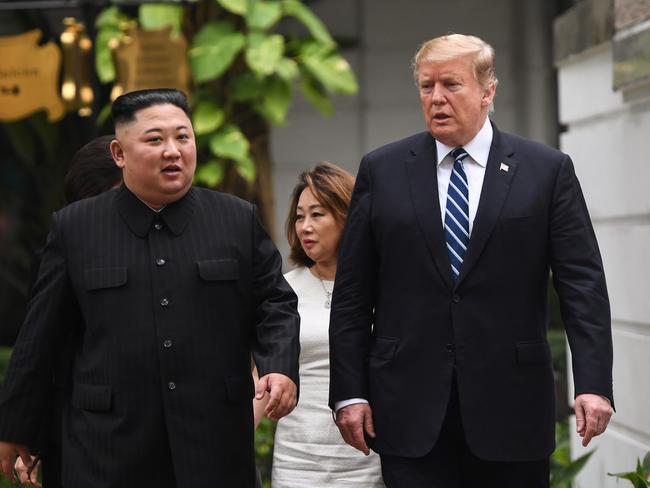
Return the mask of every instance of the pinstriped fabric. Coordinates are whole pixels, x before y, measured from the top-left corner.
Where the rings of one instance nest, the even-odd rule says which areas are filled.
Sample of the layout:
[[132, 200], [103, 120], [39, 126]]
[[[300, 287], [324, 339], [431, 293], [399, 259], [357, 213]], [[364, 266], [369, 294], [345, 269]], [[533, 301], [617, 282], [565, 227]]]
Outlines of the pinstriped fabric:
[[469, 190], [467, 177], [463, 168], [462, 162], [468, 154], [462, 147], [457, 147], [450, 153], [454, 159], [454, 164], [450, 178], [447, 194], [447, 202], [445, 212], [445, 237], [454, 280], [458, 279], [469, 241]]
[[[298, 382], [298, 321], [295, 296], [281, 274], [281, 258], [259, 222], [254, 206], [235, 197], [197, 188], [156, 215], [125, 188], [73, 204], [55, 214], [34, 297], [14, 353], [0, 402], [0, 438], [33, 444], [42, 422], [40, 407], [45, 404], [57, 337], [70, 329], [76, 331], [71, 391], [67, 393], [63, 432], [63, 475], [65, 487], [127, 487], [254, 486], [253, 436], [251, 402], [253, 390], [249, 361], [252, 353], [261, 372], [282, 372]], [[70, 324], [65, 308], [72, 302], [80, 308], [81, 320]]]

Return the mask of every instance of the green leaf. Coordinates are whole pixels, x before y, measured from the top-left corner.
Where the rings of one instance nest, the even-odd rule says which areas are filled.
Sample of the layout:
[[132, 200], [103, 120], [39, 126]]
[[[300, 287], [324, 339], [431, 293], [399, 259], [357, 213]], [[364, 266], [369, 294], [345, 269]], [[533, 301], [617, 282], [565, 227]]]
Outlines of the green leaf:
[[96, 120], [96, 125], [101, 127], [103, 124], [107, 122], [111, 115], [112, 105], [110, 102], [106, 103], [99, 113]]
[[563, 483], [572, 481], [583, 468], [595, 451], [591, 451], [586, 454], [578, 458], [567, 465], [563, 467], [565, 468], [560, 472], [555, 474], [553, 478], [553, 483]]
[[112, 6], [103, 10], [97, 17], [95, 22], [95, 26], [99, 29], [110, 27], [119, 28], [120, 23], [125, 20], [124, 14], [122, 14], [117, 6]]
[[644, 457], [644, 459], [642, 465], [643, 469], [646, 473], [650, 472], [650, 450], [649, 453], [648, 451]]
[[250, 8], [246, 16], [246, 21], [249, 28], [254, 29], [268, 29], [278, 21], [282, 15], [282, 9], [279, 3], [275, 2], [257, 2]]
[[323, 44], [332, 46], [336, 44], [323, 23], [308, 7], [298, 0], [283, 0], [282, 5], [284, 13], [294, 17], [302, 23], [309, 31], [312, 36], [318, 41]]
[[267, 120], [273, 124], [280, 125], [284, 124], [286, 119], [286, 115], [291, 103], [292, 96], [290, 84], [281, 78], [271, 77], [267, 82], [262, 101], [258, 108], [260, 112], [264, 115]]
[[284, 49], [284, 39], [282, 35], [276, 34], [270, 36], [257, 32], [249, 34], [248, 41], [248, 46], [246, 50], [246, 60], [248, 65], [252, 70], [261, 75], [268, 75], [274, 72], [283, 55]]
[[230, 82], [231, 94], [233, 100], [238, 102], [252, 100], [259, 97], [263, 94], [264, 86], [263, 82], [256, 77], [252, 72], [246, 72], [232, 78]]
[[244, 160], [248, 157], [249, 149], [249, 142], [237, 126], [230, 124], [219, 129], [217, 133], [210, 137], [209, 145], [211, 151], [215, 156], [232, 159], [236, 161]]
[[250, 158], [244, 158], [244, 159], [236, 161], [236, 169], [239, 175], [243, 178], [249, 183], [254, 183], [256, 178], [256, 167], [254, 161]]
[[223, 123], [225, 116], [224, 110], [213, 101], [209, 100], [205, 100], [198, 103], [193, 112], [193, 124], [194, 130], [197, 135], [205, 134], [214, 131]]
[[330, 53], [326, 54], [322, 51], [306, 50], [298, 57], [308, 71], [323, 84], [325, 88], [333, 92], [345, 94], [349, 95], [357, 93], [358, 89], [356, 78], [348, 62], [341, 56], [335, 53]]
[[305, 97], [321, 114], [328, 117], [334, 115], [334, 110], [331, 102], [328, 97], [327, 93], [319, 82], [307, 74], [303, 74], [300, 81], [300, 89]]
[[217, 2], [225, 9], [233, 13], [240, 15], [245, 15], [248, 9], [248, 0], [217, 0]]
[[201, 183], [214, 188], [222, 181], [225, 175], [225, 163], [220, 160], [209, 160], [207, 163], [200, 165], [195, 174], [194, 180], [199, 183]]
[[99, 80], [103, 83], [107, 83], [113, 81], [116, 75], [112, 52], [110, 45], [113, 39], [118, 39], [123, 35], [122, 31], [116, 28], [106, 27], [98, 31], [95, 41], [95, 67]]
[[276, 69], [276, 73], [285, 80], [290, 81], [296, 78], [299, 74], [298, 66], [296, 62], [292, 59], [284, 57], [277, 63]]
[[191, 66], [194, 77], [197, 82], [204, 82], [217, 78], [228, 68], [245, 45], [246, 41], [244, 34], [238, 32], [230, 22], [220, 21], [205, 24], [194, 38], [193, 45], [189, 52]]
[[158, 29], [172, 25], [172, 35], [176, 35], [180, 34], [184, 11], [181, 5], [159, 4], [142, 4], [139, 9], [139, 23], [143, 29], [152, 30]]

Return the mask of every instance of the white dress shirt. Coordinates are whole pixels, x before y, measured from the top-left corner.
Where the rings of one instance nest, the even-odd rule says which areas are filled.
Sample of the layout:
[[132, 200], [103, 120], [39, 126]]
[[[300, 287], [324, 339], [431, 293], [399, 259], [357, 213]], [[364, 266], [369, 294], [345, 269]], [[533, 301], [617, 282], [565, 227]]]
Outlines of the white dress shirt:
[[[488, 117], [486, 117], [483, 126], [473, 139], [463, 146], [468, 155], [462, 162], [468, 180], [469, 194], [469, 218], [470, 236], [478, 207], [486, 168], [493, 137], [493, 130]], [[454, 161], [450, 153], [455, 147], [447, 146], [436, 139], [437, 159], [437, 169], [438, 191], [440, 204], [441, 218], [444, 226], [447, 192]], [[355, 403], [368, 403], [367, 399], [357, 398], [335, 402], [335, 411], [338, 412], [342, 408]]]

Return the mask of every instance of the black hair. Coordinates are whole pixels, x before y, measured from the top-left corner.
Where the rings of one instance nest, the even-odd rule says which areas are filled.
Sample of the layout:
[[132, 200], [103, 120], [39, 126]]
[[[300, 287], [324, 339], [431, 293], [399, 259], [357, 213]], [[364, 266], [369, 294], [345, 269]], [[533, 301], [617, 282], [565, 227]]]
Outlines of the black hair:
[[122, 180], [122, 171], [113, 160], [110, 150], [110, 143], [114, 139], [114, 135], [106, 135], [95, 138], [76, 152], [72, 159], [64, 181], [64, 192], [67, 203], [71, 203], [78, 200], [98, 195], [118, 185]]
[[112, 118], [115, 128], [119, 124], [133, 121], [137, 112], [146, 108], [156, 105], [170, 104], [182, 109], [187, 116], [191, 119], [191, 114], [186, 95], [180, 90], [165, 88], [159, 89], [149, 89], [130, 92], [122, 95], [116, 98], [112, 105]]

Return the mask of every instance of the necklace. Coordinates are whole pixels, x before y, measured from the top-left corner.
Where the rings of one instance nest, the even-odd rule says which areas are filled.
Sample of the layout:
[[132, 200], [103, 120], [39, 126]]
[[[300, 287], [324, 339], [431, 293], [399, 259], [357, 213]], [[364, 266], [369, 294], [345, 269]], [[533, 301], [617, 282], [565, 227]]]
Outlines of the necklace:
[[316, 271], [318, 270], [314, 270], [316, 275], [320, 282], [322, 288], [326, 296], [326, 299], [324, 304], [325, 308], [330, 309], [331, 307], [331, 303], [332, 291], [329, 291], [325, 285], [324, 281], [320, 276], [320, 274]]
[[319, 276], [319, 280], [324, 291], [326, 295], [326, 299], [324, 305], [327, 309], [331, 308], [331, 300], [332, 292], [328, 291], [325, 285], [323, 280]]

